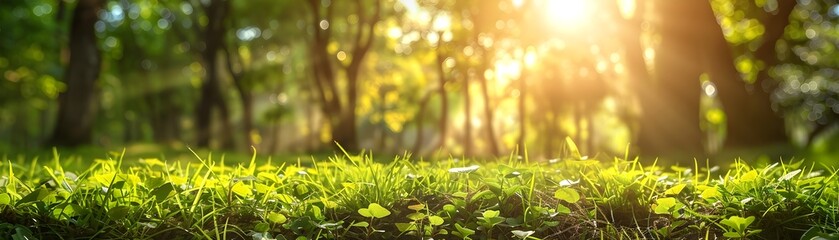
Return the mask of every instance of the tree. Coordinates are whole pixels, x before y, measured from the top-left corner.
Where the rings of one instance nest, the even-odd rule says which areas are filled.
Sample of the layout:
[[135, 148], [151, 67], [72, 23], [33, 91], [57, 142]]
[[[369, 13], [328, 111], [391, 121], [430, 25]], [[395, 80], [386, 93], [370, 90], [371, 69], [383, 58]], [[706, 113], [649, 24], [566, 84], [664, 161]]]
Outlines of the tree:
[[359, 149], [356, 110], [358, 103], [360, 68], [376, 37], [375, 26], [381, 20], [382, 5], [381, 1], [373, 1], [372, 10], [364, 7], [363, 0], [354, 1], [354, 13], [358, 19], [352, 32], [348, 34], [351, 44], [349, 53], [345, 53], [349, 64], [338, 63], [339, 68], [344, 71], [346, 78], [346, 87], [342, 90], [339, 86], [333, 64], [335, 64], [328, 49], [329, 43], [333, 40], [333, 29], [329, 25], [334, 23], [334, 16], [337, 2], [314, 0], [308, 0], [309, 5], [312, 15], [310, 26], [314, 32], [311, 41], [311, 54], [312, 68], [315, 84], [317, 88], [322, 112], [330, 122], [330, 130], [333, 141], [339, 144], [348, 151], [355, 151]]
[[92, 132], [97, 110], [97, 103], [96, 85], [101, 69], [101, 54], [97, 45], [97, 39], [94, 26], [99, 19], [98, 12], [103, 1], [97, 0], [79, 0], [74, 9], [71, 23], [69, 43], [69, 62], [66, 68], [64, 79], [68, 89], [59, 95], [59, 108], [55, 127], [49, 144], [60, 146], [75, 146], [92, 143]]
[[[195, 108], [195, 144], [199, 147], [206, 147], [210, 146], [211, 139], [214, 139], [212, 126], [215, 118], [221, 125], [221, 136], [216, 136], [222, 148], [232, 148], [234, 144], [232, 124], [230, 120], [230, 112], [222, 90], [221, 72], [223, 68], [219, 68], [220, 61], [219, 56], [223, 52], [228, 29], [227, 20], [231, 8], [230, 1], [222, 0], [202, 1], [198, 2], [186, 0], [182, 2], [196, 13], [181, 17], [181, 21], [186, 21], [190, 24], [181, 24], [185, 29], [175, 28], [178, 37], [196, 47], [190, 48], [198, 58], [203, 70], [203, 77], [201, 83], [199, 99]], [[206, 18], [206, 24], [199, 20], [198, 14], [203, 14]]]
[[[726, 146], [731, 147], [749, 147], [788, 142], [783, 119], [773, 109], [770, 95], [775, 89], [776, 85], [773, 80], [769, 79], [768, 70], [777, 64], [777, 57], [775, 53], [776, 43], [783, 35], [785, 27], [789, 24], [789, 18], [795, 6], [797, 1], [778, 1], [778, 6], [774, 12], [766, 13], [761, 9], [754, 12], [763, 13], [758, 17], [766, 30], [761, 38], [760, 44], [752, 54], [750, 50], [744, 50], [752, 55], [763, 65], [762, 69], [756, 68], [758, 73], [754, 74], [755, 78], [750, 80], [751, 72], [742, 73], [738, 71], [729, 42], [724, 38], [723, 29], [717, 22], [710, 4], [702, 8], [703, 18], [710, 26], [714, 26], [711, 31], [713, 38], [707, 41], [710, 45], [706, 52], [709, 56], [705, 63], [712, 81], [716, 84], [719, 91], [719, 96], [728, 119], [727, 123]], [[749, 46], [739, 46], [744, 49]]]

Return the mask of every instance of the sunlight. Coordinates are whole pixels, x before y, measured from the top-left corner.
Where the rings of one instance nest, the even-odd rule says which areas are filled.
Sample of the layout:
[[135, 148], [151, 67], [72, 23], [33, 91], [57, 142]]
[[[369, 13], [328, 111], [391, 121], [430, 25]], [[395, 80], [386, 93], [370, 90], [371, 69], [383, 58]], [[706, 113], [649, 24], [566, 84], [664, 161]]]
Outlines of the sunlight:
[[588, 21], [587, 20], [593, 7], [591, 1], [577, 0], [547, 0], [543, 3], [545, 4], [544, 9], [549, 22], [559, 28], [565, 30], [577, 28], [581, 25], [585, 25]]
[[521, 64], [517, 61], [510, 59], [504, 59], [496, 61], [495, 66], [494, 77], [497, 82], [502, 85], [507, 85], [511, 80], [518, 79], [521, 74]]

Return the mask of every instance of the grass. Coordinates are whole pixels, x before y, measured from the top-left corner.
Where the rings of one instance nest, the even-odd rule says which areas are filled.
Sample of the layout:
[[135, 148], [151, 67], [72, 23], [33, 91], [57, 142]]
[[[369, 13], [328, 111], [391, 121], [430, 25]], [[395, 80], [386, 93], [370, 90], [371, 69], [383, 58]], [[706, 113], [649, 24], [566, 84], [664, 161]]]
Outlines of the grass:
[[253, 157], [243, 163], [229, 164], [224, 158], [210, 154], [195, 154], [190, 161], [172, 161], [153, 158], [126, 159], [124, 152], [93, 160], [89, 168], [80, 165], [84, 160], [65, 160], [56, 151], [51, 160], [5, 159], [0, 164], [0, 234], [15, 239], [71, 239], [75, 238], [122, 239], [128, 238], [151, 239], [543, 239], [700, 238], [839, 239], [839, 183], [836, 170], [804, 164], [800, 161], [775, 163], [767, 166], [751, 166], [737, 159], [728, 166], [717, 167], [698, 162], [691, 168], [670, 167], [623, 157], [583, 160], [570, 141], [567, 157], [546, 161], [533, 161], [525, 154], [488, 162], [457, 159], [430, 161], [403, 156], [384, 162], [377, 162], [368, 154], [282, 162]]

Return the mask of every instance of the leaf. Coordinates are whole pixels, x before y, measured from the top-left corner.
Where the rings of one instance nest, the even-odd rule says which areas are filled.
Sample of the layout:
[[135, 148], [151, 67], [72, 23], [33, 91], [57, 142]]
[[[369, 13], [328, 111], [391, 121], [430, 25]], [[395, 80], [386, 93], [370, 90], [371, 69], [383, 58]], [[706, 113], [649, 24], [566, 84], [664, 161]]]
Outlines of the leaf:
[[704, 199], [706, 199], [717, 198], [721, 196], [721, 193], [714, 187], [710, 187], [706, 189], [699, 195]]
[[130, 208], [127, 206], [117, 206], [110, 209], [109, 209], [107, 213], [110, 219], [115, 220], [119, 220], [124, 218], [128, 215]]
[[557, 199], [565, 201], [569, 203], [575, 203], [579, 201], [580, 200], [580, 196], [577, 192], [576, 190], [569, 188], [561, 188], [556, 191], [554, 195]]
[[686, 184], [678, 184], [670, 188], [665, 191], [665, 195], [677, 195], [685, 188]]
[[49, 193], [49, 191], [43, 188], [38, 188], [38, 189], [30, 193], [25, 196], [19, 201], [15, 204], [18, 205], [31, 202], [35, 202], [40, 201], [47, 197]]
[[418, 229], [415, 223], [395, 223], [395, 224], [397, 228], [400, 232], [414, 231]]
[[142, 164], [143, 164], [150, 167], [157, 166], [165, 166], [165, 164], [163, 162], [156, 158], [147, 158], [149, 159], [144, 158], [140, 158], [139, 162]]
[[380, 205], [376, 203], [370, 203], [367, 209], [368, 209], [372, 217], [377, 218], [383, 218], [390, 215], [391, 213], [390, 211], [384, 208]]
[[472, 196], [469, 200], [472, 202], [477, 200], [486, 199], [490, 199], [495, 198], [494, 193], [490, 190], [485, 190], [478, 192], [473, 195]]
[[752, 170], [748, 172], [747, 173], [740, 176], [740, 181], [745, 182], [753, 181], [757, 179], [759, 176], [757, 172], [758, 171]]
[[655, 214], [670, 214], [679, 209], [683, 206], [677, 199], [667, 197], [669, 198], [662, 198], [656, 199], [656, 205], [654, 209]]
[[245, 185], [242, 181], [238, 181], [231, 187], [231, 191], [237, 195], [241, 196], [242, 197], [249, 197], [253, 195], [253, 192], [251, 187], [247, 185]]
[[444, 223], [444, 219], [442, 217], [436, 216], [430, 216], [429, 219], [429, 224], [432, 226], [436, 226], [441, 225]]
[[461, 237], [465, 238], [475, 233], [475, 231], [471, 229], [461, 226], [460, 223], [455, 223], [455, 227], [458, 232], [460, 233]]
[[11, 195], [7, 193], [2, 193], [4, 194], [0, 194], [0, 205], [11, 205], [12, 201], [12, 199]]
[[801, 169], [797, 169], [797, 170], [792, 171], [778, 178], [778, 181], [781, 182], [790, 180], [797, 175], [802, 171]]
[[295, 197], [289, 195], [283, 194], [277, 194], [273, 196], [277, 197], [275, 198], [282, 202], [287, 204], [291, 204], [295, 202], [296, 201]]
[[270, 231], [270, 226], [268, 223], [260, 222], [261, 223], [257, 223], [254, 227], [254, 231], [257, 232], [263, 233], [268, 231], [269, 229]]
[[15, 228], [15, 232], [16, 233], [11, 236], [13, 240], [21, 240], [38, 239], [33, 236], [33, 232], [28, 228], [23, 226], [17, 225]]
[[469, 195], [465, 192], [456, 192], [452, 194], [453, 197], [464, 198], [465, 198]]
[[755, 216], [752, 216], [745, 218], [737, 216], [732, 216], [727, 219], [723, 219], [720, 223], [729, 227], [741, 233], [745, 232], [746, 228], [755, 220]]
[[369, 223], [365, 221], [361, 221], [363, 222], [357, 222], [351, 225], [353, 227], [361, 227], [365, 228], [369, 226]]
[[567, 207], [561, 204], [560, 203], [557, 207], [557, 213], [568, 214], [572, 213], [571, 212], [570, 208]]
[[407, 218], [413, 221], [417, 221], [426, 217], [427, 216], [423, 213], [417, 212], [406, 215], [408, 216], [407, 217]]
[[156, 188], [150, 193], [155, 199], [155, 201], [159, 203], [168, 198], [170, 193], [174, 190], [174, 186], [170, 183], [166, 183]]
[[282, 214], [274, 212], [270, 212], [272, 213], [269, 213], [267, 218], [269, 221], [269, 222], [277, 224], [282, 224], [286, 222], [287, 220], [286, 216], [285, 216]]
[[281, 180], [278, 175], [269, 173], [267, 172], [261, 172], [257, 174], [257, 178], [259, 179], [263, 179], [270, 180], [276, 183], [280, 183], [281, 181]]
[[457, 211], [457, 210], [456, 206], [455, 206], [451, 204], [446, 204], [443, 206], [443, 210], [447, 212], [453, 213]]
[[803, 234], [803, 236], [799, 239], [806, 240], [839, 240], [839, 233], [824, 233], [821, 228], [817, 226], [813, 226]]
[[414, 204], [416, 205], [412, 205], [408, 206], [408, 208], [415, 211], [419, 211], [425, 208], [425, 205], [423, 204]]
[[517, 237], [521, 239], [526, 239], [530, 236], [536, 232], [534, 231], [526, 231], [516, 230], [512, 230], [511, 233], [513, 233], [515, 237]]
[[487, 210], [482, 213], [482, 216], [486, 219], [494, 218], [499, 216], [500, 214], [500, 212], [496, 210]]
[[574, 142], [570, 137], [566, 136], [566, 144], [571, 155], [571, 157], [575, 159], [575, 160], [579, 160], [582, 159], [582, 156], [577, 146]]

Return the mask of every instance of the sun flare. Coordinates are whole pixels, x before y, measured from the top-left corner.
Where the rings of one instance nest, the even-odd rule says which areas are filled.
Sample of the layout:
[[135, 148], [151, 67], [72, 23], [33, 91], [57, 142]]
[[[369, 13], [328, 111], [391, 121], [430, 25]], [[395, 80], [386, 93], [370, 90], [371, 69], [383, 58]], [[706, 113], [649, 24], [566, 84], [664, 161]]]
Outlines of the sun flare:
[[564, 30], [573, 29], [585, 24], [592, 10], [591, 1], [583, 0], [544, 0], [544, 10], [547, 17], [546, 21], [559, 28]]

